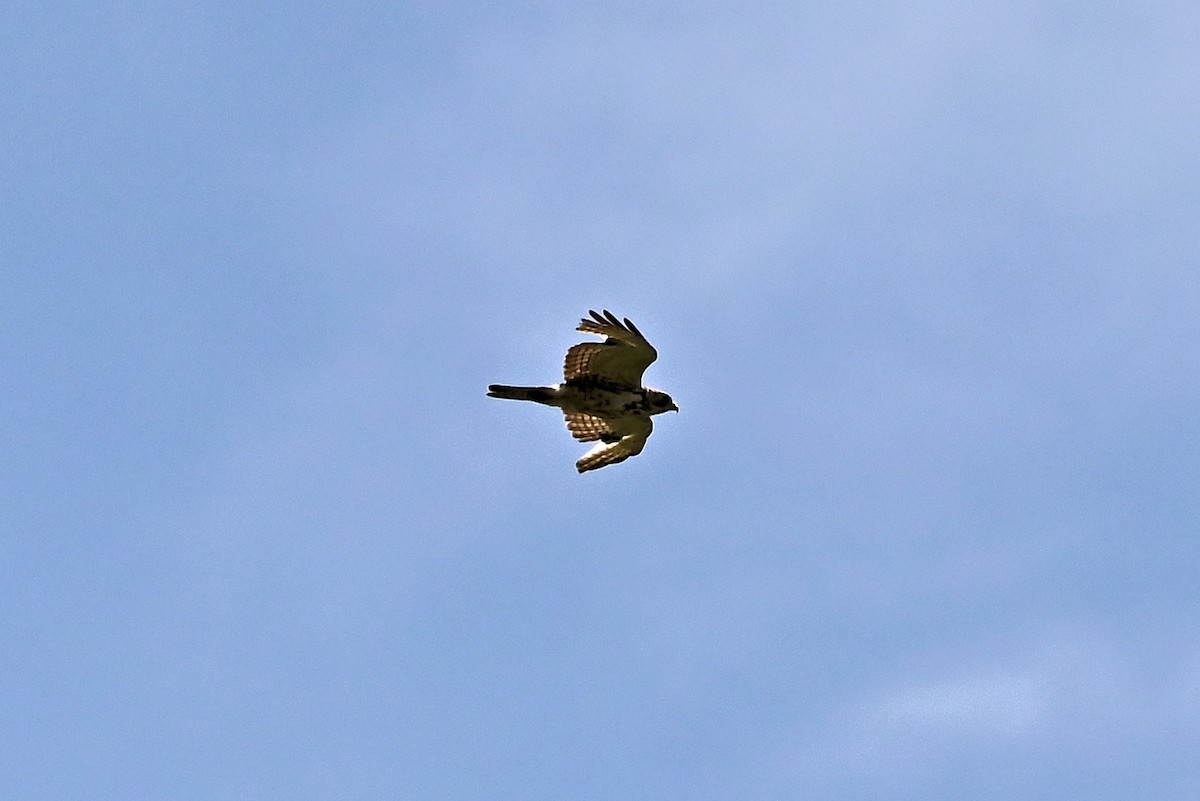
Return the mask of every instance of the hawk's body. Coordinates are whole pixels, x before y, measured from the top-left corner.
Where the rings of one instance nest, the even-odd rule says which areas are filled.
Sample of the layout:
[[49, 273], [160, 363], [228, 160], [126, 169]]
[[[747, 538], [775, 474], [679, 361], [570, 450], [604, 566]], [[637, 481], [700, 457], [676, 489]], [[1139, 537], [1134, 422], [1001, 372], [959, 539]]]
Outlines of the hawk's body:
[[622, 461], [641, 452], [652, 430], [651, 415], [678, 409], [668, 394], [641, 387], [642, 375], [658, 354], [637, 328], [627, 318], [623, 322], [606, 309], [602, 315], [591, 310], [592, 319], [583, 319], [577, 330], [604, 335], [606, 341], [580, 343], [569, 349], [564, 362], [564, 383], [553, 386], [535, 387], [489, 386], [488, 396], [532, 401], [561, 408], [572, 436], [581, 441], [597, 441], [597, 445], [575, 464], [580, 473]]

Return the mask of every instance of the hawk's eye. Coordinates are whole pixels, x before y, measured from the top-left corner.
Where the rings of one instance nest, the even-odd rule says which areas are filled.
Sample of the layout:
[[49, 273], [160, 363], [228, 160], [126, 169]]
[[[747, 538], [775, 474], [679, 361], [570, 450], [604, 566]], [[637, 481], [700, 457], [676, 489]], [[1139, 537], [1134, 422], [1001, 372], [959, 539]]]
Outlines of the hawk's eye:
[[660, 407], [664, 407], [669, 405], [670, 401], [667, 397], [660, 396], [655, 399], [655, 405]]

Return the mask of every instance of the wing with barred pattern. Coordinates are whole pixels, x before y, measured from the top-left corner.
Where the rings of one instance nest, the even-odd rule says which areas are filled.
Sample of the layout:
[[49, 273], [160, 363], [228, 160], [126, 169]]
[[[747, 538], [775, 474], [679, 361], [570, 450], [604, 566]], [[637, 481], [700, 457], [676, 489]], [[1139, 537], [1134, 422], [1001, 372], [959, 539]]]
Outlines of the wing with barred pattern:
[[628, 318], [622, 320], [607, 310], [602, 314], [590, 309], [591, 319], [584, 318], [576, 329], [583, 332], [599, 334], [607, 337], [603, 343], [590, 342], [578, 344], [570, 348], [564, 361], [564, 377], [566, 381], [586, 377], [601, 378], [627, 387], [640, 388], [644, 371], [657, 358], [657, 352], [636, 327]]
[[617, 432], [609, 422], [599, 417], [577, 412], [563, 412], [566, 419], [566, 425], [573, 437], [580, 441], [594, 441], [598, 440], [608, 443], [616, 442], [621, 439], [621, 434]]
[[576, 462], [577, 472], [582, 473], [620, 462], [641, 452], [654, 427], [648, 416], [631, 415], [604, 422], [619, 439], [609, 442], [603, 438], [583, 457]]

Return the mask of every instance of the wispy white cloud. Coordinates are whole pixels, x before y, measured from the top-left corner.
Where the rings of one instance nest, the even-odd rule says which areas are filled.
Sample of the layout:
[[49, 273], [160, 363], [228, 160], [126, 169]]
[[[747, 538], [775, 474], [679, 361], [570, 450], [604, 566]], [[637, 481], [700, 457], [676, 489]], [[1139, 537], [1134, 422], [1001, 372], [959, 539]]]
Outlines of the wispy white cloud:
[[[1186, 647], [1151, 667], [1130, 641], [1068, 634], [1007, 643], [1008, 656], [997, 653], [990, 659], [967, 659], [955, 670], [897, 677], [889, 686], [877, 686], [803, 723], [800, 734], [774, 755], [768, 772], [775, 776], [775, 789], [792, 785], [825, 788], [871, 788], [906, 796], [920, 786], [954, 787], [964, 779], [946, 772], [969, 752], [972, 764], [994, 764], [1014, 787], [1027, 780], [1010, 772], [1015, 764], [1027, 763], [1029, 777], [1038, 774], [1046, 762], [1068, 754], [1094, 760], [1137, 761], [1132, 755], [1158, 741], [1173, 742], [1196, 723], [1198, 711], [1194, 680], [1195, 660], [1189, 658]], [[1132, 763], [1116, 770], [1135, 769]]]
[[1017, 672], [962, 677], [948, 681], [898, 691], [882, 703], [878, 711], [878, 726], [902, 731], [927, 732], [931, 730], [947, 734], [982, 732], [990, 731], [1011, 736], [1026, 734], [1044, 721], [1052, 700], [1044, 679], [1031, 672]]

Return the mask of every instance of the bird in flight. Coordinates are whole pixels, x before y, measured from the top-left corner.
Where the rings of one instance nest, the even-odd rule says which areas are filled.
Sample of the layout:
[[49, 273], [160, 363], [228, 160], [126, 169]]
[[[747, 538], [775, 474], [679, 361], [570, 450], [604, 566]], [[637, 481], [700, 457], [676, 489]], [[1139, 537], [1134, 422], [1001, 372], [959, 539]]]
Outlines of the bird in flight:
[[651, 415], [679, 409], [667, 393], [642, 387], [643, 372], [657, 358], [657, 352], [629, 319], [621, 320], [607, 310], [600, 314], [593, 310], [582, 321], [576, 330], [605, 336], [604, 342], [585, 342], [572, 346], [567, 352], [564, 363], [564, 383], [552, 386], [523, 387], [494, 384], [488, 387], [488, 397], [530, 401], [560, 408], [565, 416], [567, 428], [576, 439], [586, 442], [596, 441], [596, 445], [575, 464], [579, 473], [618, 463], [641, 452], [653, 428]]

